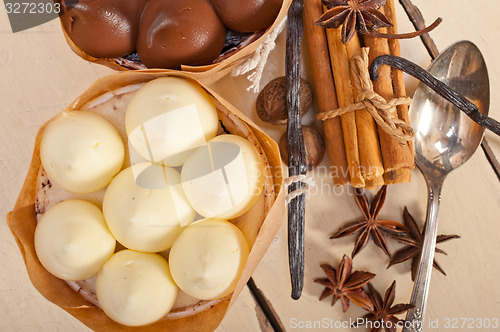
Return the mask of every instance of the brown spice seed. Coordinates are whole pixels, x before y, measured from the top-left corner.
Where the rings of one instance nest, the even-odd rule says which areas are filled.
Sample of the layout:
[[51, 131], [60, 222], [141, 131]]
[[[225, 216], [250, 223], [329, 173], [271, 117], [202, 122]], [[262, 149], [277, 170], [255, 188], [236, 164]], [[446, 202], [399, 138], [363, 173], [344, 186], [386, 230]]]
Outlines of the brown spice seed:
[[[308, 169], [310, 169], [320, 164], [323, 158], [325, 150], [325, 147], [323, 138], [317, 129], [312, 126], [302, 126], [302, 132], [304, 140], [304, 144], [306, 153], [306, 162]], [[285, 164], [288, 164], [287, 134], [286, 130], [285, 132], [281, 137], [279, 143], [280, 153]]]
[[[287, 124], [287, 113], [286, 98], [285, 77], [283, 76], [275, 79], [268, 83], [258, 95], [256, 103], [256, 108], [257, 114], [261, 120], [273, 124]], [[302, 116], [312, 107], [313, 95], [310, 84], [305, 80], [301, 78], [300, 89], [301, 94], [300, 99], [300, 115]]]

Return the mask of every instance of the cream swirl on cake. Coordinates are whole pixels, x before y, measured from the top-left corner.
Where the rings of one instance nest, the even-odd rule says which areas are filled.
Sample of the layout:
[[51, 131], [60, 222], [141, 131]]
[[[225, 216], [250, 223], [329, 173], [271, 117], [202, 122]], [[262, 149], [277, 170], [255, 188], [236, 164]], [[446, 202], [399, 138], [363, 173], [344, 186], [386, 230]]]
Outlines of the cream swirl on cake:
[[106, 226], [102, 213], [96, 206], [88, 202], [80, 200], [67, 200], [56, 205], [49, 209], [42, 217], [36, 228], [34, 239], [37, 256], [44, 267], [52, 274], [62, 279], [71, 280], [83, 280], [96, 274], [101, 268], [104, 262], [114, 253], [116, 242]]
[[50, 122], [45, 129], [40, 148], [40, 154], [41, 162], [50, 179], [68, 191], [78, 193], [89, 193], [97, 191], [105, 187], [122, 167], [124, 160], [124, 145], [116, 129], [104, 118], [92, 112], [79, 112], [69, 111], [62, 113]]
[[177, 287], [171, 277], [167, 261], [157, 254], [143, 253], [131, 250], [122, 250], [111, 257], [104, 265], [97, 275], [96, 288], [98, 300], [104, 312], [111, 318], [121, 324], [129, 326], [139, 326], [153, 323], [166, 315], [173, 307], [177, 294]]
[[149, 82], [135, 94], [127, 108], [125, 120], [126, 129], [130, 144], [143, 158], [152, 162], [161, 162], [169, 166], [181, 166], [191, 151], [193, 149], [203, 145], [217, 134], [218, 124], [217, 112], [213, 103], [207, 93], [197, 86], [187, 80], [175, 77], [166, 77]]
[[261, 194], [264, 180], [263, 162], [258, 152], [250, 142], [236, 135], [219, 135], [209, 141], [207, 145], [199, 148], [190, 155], [183, 166], [181, 174], [182, 187], [188, 200], [196, 211], [205, 218], [215, 218], [232, 219], [239, 216], [248, 210], [255, 202]]
[[211, 300], [223, 297], [233, 292], [250, 250], [246, 238], [238, 228], [227, 220], [209, 219], [192, 224], [185, 228], [170, 250], [169, 260], [172, 276], [177, 285], [186, 293], [196, 298], [204, 300]]
[[195, 217], [195, 213], [186, 198], [180, 185], [180, 174], [174, 169], [156, 164], [148, 163], [140, 163], [129, 167], [118, 174], [108, 187], [105, 193], [103, 203], [103, 211], [106, 222], [113, 236], [123, 245], [128, 248], [145, 252], [159, 252], [169, 249], [176, 238], [181, 231], [181, 227], [191, 223]]

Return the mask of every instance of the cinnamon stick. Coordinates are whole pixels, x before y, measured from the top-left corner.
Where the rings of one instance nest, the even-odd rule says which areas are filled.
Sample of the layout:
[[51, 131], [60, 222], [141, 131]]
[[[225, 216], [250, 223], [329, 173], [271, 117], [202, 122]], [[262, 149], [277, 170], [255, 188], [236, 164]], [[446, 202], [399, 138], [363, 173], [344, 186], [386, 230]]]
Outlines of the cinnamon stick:
[[[346, 47], [341, 41], [341, 28], [336, 29], [327, 29], [326, 33], [327, 37], [330, 54], [330, 59], [337, 95], [338, 107], [346, 107], [354, 104], [354, 95], [351, 83], [349, 65], [349, 60]], [[359, 148], [356, 124], [356, 116], [355, 112], [350, 112], [345, 114], [341, 115], [341, 122], [351, 183], [355, 187], [365, 187], [365, 181], [361, 172], [359, 153]]]
[[[384, 171], [378, 137], [376, 124], [372, 116], [365, 110], [357, 110], [355, 113], [356, 121], [358, 144], [360, 162], [362, 175], [365, 180], [371, 180], [372, 183], [377, 178], [381, 178], [374, 183], [381, 183]], [[361, 47], [357, 33], [356, 32], [352, 39], [345, 45], [349, 61], [355, 56], [361, 54]], [[356, 101], [363, 91], [358, 91], [354, 83], [352, 87]], [[355, 81], [351, 74], [351, 82]]]
[[383, 177], [384, 179], [384, 184], [406, 183], [411, 181], [411, 168], [402, 168], [388, 172], [385, 173]]
[[[392, 75], [392, 80], [394, 91], [395, 97], [406, 97], [406, 91], [403, 72], [397, 68], [391, 67]], [[395, 8], [394, 4], [394, 0], [388, 0], [386, 4], [384, 9], [385, 13], [389, 20], [393, 23], [392, 27], [388, 28], [388, 32], [392, 34], [396, 34], [398, 33]], [[389, 39], [388, 42], [389, 44], [390, 54], [400, 57], [401, 55], [401, 50], [399, 40], [395, 39]], [[396, 107], [398, 112], [398, 117], [408, 123], [409, 123], [408, 106], [406, 105], [400, 105]], [[409, 141], [409, 145], [413, 151], [413, 141]]]
[[385, 184], [384, 176], [380, 176], [371, 180], [366, 180], [365, 185], [365, 189], [372, 189]]
[[[406, 97], [406, 91], [403, 72], [395, 68], [391, 68], [393, 88], [395, 97]], [[410, 169], [414, 167], [414, 164], [409, 167], [389, 173], [385, 176], [386, 184], [406, 182], [410, 182], [411, 178], [411, 173]], [[385, 14], [391, 23], [392, 22], [393, 26], [388, 28], [388, 32], [392, 34], [398, 34], [395, 5], [394, 0], [388, 0], [384, 8]], [[395, 39], [388, 39], [390, 54], [397, 56], [401, 56], [401, 50], [399, 40]], [[398, 117], [409, 124], [408, 106], [406, 105], [401, 105], [397, 107]], [[414, 157], [414, 150], [413, 141], [409, 141], [408, 145], [412, 158]]]
[[[307, 42], [309, 55], [311, 63], [313, 82], [313, 86], [315, 93], [315, 97], [318, 103], [319, 112], [325, 112], [338, 108], [336, 93], [331, 67], [326, 34], [324, 28], [314, 25], [315, 21], [320, 17], [323, 11], [321, 0], [304, 0], [304, 31]], [[345, 147], [344, 144], [341, 121], [339, 117], [323, 121], [326, 147], [328, 154], [332, 178], [335, 185], [343, 185], [349, 182], [349, 173]]]
[[[382, 157], [385, 171], [391, 175], [384, 175], [384, 179], [389, 183], [399, 182], [398, 176], [397, 172], [391, 174], [390, 172], [402, 169], [408, 169], [402, 173], [406, 173], [414, 166], [413, 151], [409, 143], [401, 145], [389, 135], [379, 128], [378, 132], [380, 141]], [[379, 79], [374, 82], [374, 91], [387, 100], [394, 98], [394, 94], [391, 69], [389, 66], [380, 67], [379, 74]], [[378, 56], [390, 53], [389, 43], [387, 39], [383, 38], [374, 38], [369, 36], [365, 36], [364, 41], [366, 46], [370, 48], [370, 55], [369, 53], [370, 62]], [[387, 33], [387, 28], [382, 28], [378, 31], [382, 33]], [[400, 180], [406, 180], [408, 174], [404, 174], [404, 177]], [[394, 112], [394, 116], [398, 116], [398, 112]], [[384, 6], [380, 11], [386, 11]], [[395, 20], [393, 17], [392, 21], [394, 24]]]

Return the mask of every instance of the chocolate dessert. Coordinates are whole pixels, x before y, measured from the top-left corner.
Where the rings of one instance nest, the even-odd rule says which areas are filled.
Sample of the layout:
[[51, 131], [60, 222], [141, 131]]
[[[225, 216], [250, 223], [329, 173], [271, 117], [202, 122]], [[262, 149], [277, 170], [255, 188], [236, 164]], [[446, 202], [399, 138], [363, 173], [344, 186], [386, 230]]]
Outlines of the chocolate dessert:
[[68, 35], [79, 48], [89, 55], [99, 58], [111, 58], [124, 56], [135, 51], [141, 15], [148, 0], [121, 1], [119, 0], [66, 0], [61, 2], [62, 8], [60, 17], [63, 26]]
[[141, 21], [137, 46], [138, 55], [142, 62], [149, 68], [164, 68], [179, 69], [182, 64], [189, 65], [200, 65], [209, 64], [219, 56], [224, 45], [226, 29], [207, 0], [186, 0], [182, 1], [162, 0], [150, 0], [146, 6]]
[[278, 15], [283, 2], [282, 0], [226, 0], [209, 0], [218, 15], [227, 28], [240, 32], [255, 32], [266, 28], [272, 24]]
[[77, 54], [86, 60], [107, 65], [115, 69], [141, 69], [152, 68], [179, 69], [183, 66], [201, 66], [214, 64], [223, 61], [262, 36], [277, 18], [283, 5], [284, 0], [237, 0], [233, 1], [221, 0], [141, 0], [131, 1], [109, 0], [56, 0], [61, 3], [60, 19], [70, 46]]

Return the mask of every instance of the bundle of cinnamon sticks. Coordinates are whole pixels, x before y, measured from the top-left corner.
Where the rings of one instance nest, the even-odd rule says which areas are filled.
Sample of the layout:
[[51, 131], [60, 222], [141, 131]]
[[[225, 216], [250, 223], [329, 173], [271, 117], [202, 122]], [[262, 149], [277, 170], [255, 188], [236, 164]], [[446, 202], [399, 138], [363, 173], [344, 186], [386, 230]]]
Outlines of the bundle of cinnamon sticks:
[[[411, 170], [414, 166], [413, 145], [411, 140], [402, 145], [378, 126], [371, 115], [365, 110], [361, 109], [328, 119], [323, 122], [327, 149], [331, 169], [330, 173], [336, 186], [350, 182], [353, 186], [370, 188], [385, 184], [409, 182], [411, 178]], [[320, 113], [353, 105], [361, 92], [356, 89], [350, 69], [350, 60], [361, 53], [361, 46], [369, 47], [369, 62], [381, 55], [388, 54], [400, 56], [400, 46], [398, 40], [355, 35], [345, 46], [341, 41], [341, 27], [336, 29], [327, 29], [314, 25], [325, 10], [320, 0], [304, 0], [304, 29], [310, 55], [315, 93]], [[406, 93], [402, 71], [383, 65], [379, 70], [379, 79], [373, 83], [374, 91], [388, 101], [393, 98], [404, 97]], [[394, 26], [387, 28], [380, 28], [379, 32], [393, 34], [397, 33], [396, 16], [393, 0], [388, 0], [380, 10]], [[409, 124], [407, 105], [399, 105], [393, 115]]]

